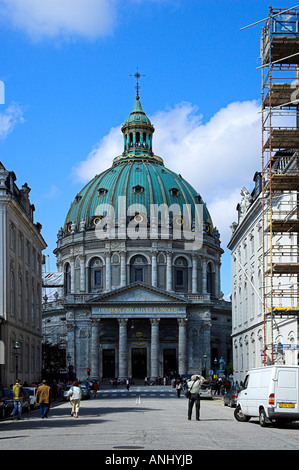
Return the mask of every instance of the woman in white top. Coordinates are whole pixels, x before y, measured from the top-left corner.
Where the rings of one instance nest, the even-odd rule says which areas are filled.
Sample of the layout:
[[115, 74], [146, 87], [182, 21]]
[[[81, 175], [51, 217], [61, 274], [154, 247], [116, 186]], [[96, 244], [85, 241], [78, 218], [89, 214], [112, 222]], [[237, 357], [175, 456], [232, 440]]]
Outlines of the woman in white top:
[[72, 385], [68, 393], [68, 396], [70, 396], [70, 402], [72, 406], [72, 408], [71, 415], [76, 418], [78, 418], [79, 409], [82, 396], [82, 392], [80, 387], [79, 386], [79, 381], [75, 380]]

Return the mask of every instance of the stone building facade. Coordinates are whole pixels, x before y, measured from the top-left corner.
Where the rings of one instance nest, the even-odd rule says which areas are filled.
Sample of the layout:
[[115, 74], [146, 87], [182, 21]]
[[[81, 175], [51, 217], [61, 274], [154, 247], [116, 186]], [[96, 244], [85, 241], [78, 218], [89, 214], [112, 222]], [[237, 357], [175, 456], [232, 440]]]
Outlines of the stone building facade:
[[[34, 213], [35, 209], [29, 198], [30, 189], [26, 182], [20, 189], [16, 184], [16, 176], [14, 172], [7, 170], [0, 161], [0, 299], [0, 338], [5, 362], [0, 367], [1, 374], [0, 383], [4, 386], [11, 384], [16, 378], [16, 372], [22, 381], [30, 382], [39, 378], [41, 374], [42, 332], [42, 252], [47, 246], [41, 234], [41, 225], [34, 222]], [[20, 349], [15, 349], [16, 342]]]
[[[204, 367], [208, 373], [216, 356], [230, 360], [231, 306], [222, 299], [220, 283], [221, 248], [219, 234], [199, 193], [181, 176], [166, 168], [162, 158], [155, 155], [152, 149], [154, 128], [143, 110], [138, 94], [133, 109], [122, 127], [124, 138], [124, 152], [114, 159], [112, 167], [92, 179], [76, 196], [66, 217], [64, 225], [58, 232], [56, 254], [58, 272], [63, 274], [64, 283], [57, 291], [56, 300], [44, 304], [43, 319], [44, 340], [54, 342], [64, 348], [78, 378], [86, 377], [88, 368], [92, 378], [127, 377], [138, 378], [163, 376], [173, 371], [183, 374], [198, 372]], [[225, 318], [222, 327], [217, 326]]]

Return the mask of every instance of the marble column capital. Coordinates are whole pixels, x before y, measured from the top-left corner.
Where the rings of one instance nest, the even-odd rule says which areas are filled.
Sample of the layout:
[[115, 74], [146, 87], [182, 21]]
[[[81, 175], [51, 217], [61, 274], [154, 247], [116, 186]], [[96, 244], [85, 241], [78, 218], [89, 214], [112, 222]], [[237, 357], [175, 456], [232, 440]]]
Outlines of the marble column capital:
[[179, 326], [186, 326], [186, 325], [188, 321], [188, 319], [186, 318], [178, 318], [177, 321]]

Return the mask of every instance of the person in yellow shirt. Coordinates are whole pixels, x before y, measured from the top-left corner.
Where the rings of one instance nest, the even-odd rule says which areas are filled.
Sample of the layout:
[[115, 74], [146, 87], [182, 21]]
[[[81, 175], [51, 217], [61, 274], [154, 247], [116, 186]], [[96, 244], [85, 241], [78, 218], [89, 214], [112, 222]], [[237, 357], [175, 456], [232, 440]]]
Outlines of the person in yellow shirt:
[[23, 393], [23, 386], [21, 385], [21, 381], [17, 378], [16, 383], [13, 387], [13, 394], [14, 406], [10, 417], [13, 421], [16, 412], [18, 412], [18, 419], [21, 420], [22, 418], [22, 413]]

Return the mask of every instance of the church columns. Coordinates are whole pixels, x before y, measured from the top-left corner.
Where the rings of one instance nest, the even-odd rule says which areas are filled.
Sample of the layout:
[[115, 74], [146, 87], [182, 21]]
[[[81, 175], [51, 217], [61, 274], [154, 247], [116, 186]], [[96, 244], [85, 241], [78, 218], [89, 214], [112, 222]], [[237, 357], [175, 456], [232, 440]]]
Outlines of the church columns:
[[105, 254], [106, 270], [106, 291], [110, 291], [111, 289], [111, 254], [110, 252], [106, 252]]
[[194, 255], [193, 254], [192, 261], [192, 293], [195, 294], [197, 293], [197, 257]]
[[172, 291], [172, 256], [171, 252], [167, 252], [166, 272], [166, 290], [168, 291]]
[[73, 256], [70, 260], [71, 278], [71, 284], [70, 289], [71, 287], [71, 291], [70, 293], [74, 294], [75, 292], [75, 259]]
[[121, 252], [120, 255], [121, 265], [120, 272], [120, 276], [121, 284], [120, 282], [121, 287], [127, 286], [126, 285], [126, 254], [125, 252]]
[[151, 320], [150, 318], [151, 324], [151, 378], [154, 379], [158, 377], [159, 375], [159, 323], [159, 319], [152, 318]]
[[127, 378], [128, 370], [127, 348], [127, 319], [118, 319], [119, 325], [119, 379], [122, 380]]
[[76, 346], [75, 337], [76, 327], [72, 319], [70, 322], [67, 322], [67, 355], [70, 357], [70, 361], [69, 365], [73, 367], [73, 372], [76, 373]]
[[85, 258], [86, 257], [82, 256], [80, 258], [80, 291], [84, 292], [86, 288], [85, 270]]
[[203, 295], [207, 294], [207, 259], [203, 257], [202, 260], [202, 291]]
[[156, 252], [153, 252], [152, 255], [152, 286], [157, 287], [157, 256]]
[[97, 379], [97, 381], [100, 377], [99, 351], [100, 347], [100, 320], [94, 319], [93, 321], [92, 319], [91, 340], [91, 375], [93, 379]]
[[187, 330], [186, 326], [187, 322], [187, 319], [183, 318], [179, 318], [178, 321], [179, 328], [178, 343], [178, 371], [179, 375], [187, 373]]

